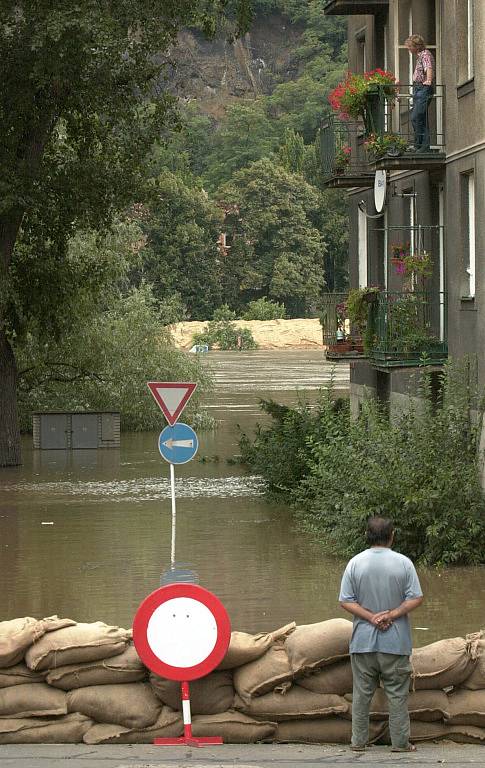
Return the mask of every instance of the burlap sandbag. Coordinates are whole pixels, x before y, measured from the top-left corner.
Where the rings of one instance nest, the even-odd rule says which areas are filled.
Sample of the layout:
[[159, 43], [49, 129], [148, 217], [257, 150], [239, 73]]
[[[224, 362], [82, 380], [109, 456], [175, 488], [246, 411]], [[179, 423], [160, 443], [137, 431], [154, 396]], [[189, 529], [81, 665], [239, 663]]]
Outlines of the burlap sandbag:
[[[195, 680], [190, 683], [190, 694], [191, 710], [193, 714], [215, 714], [227, 711], [233, 707], [235, 691], [233, 686], [232, 671], [216, 671], [203, 678]], [[179, 682], [168, 680], [151, 673], [150, 679], [155, 695], [165, 704], [175, 710], [182, 711], [181, 686]]]
[[353, 681], [351, 665], [349, 661], [344, 661], [332, 664], [315, 673], [297, 679], [296, 684], [308, 690], [318, 693], [334, 693], [339, 695], [343, 695], [352, 691]]
[[197, 737], [210, 736], [221, 736], [224, 743], [243, 744], [255, 743], [261, 741], [272, 740], [276, 730], [276, 723], [256, 721], [240, 712], [230, 711], [214, 715], [200, 715], [193, 717], [192, 728], [193, 735]]
[[299, 675], [311, 670], [323, 667], [336, 661], [343, 660], [349, 656], [349, 647], [352, 631], [352, 622], [345, 619], [333, 619], [313, 624], [298, 626], [285, 642], [286, 649], [292, 670], [294, 675]]
[[68, 712], [67, 705], [66, 693], [49, 687], [46, 683], [41, 682], [14, 686], [2, 689], [0, 693], [0, 717], [15, 718], [27, 718], [35, 716], [44, 717], [56, 715], [64, 715]]
[[478, 690], [485, 689], [485, 642], [484, 633], [480, 632], [481, 639], [479, 639], [476, 645], [477, 658], [477, 662], [475, 667], [471, 673], [460, 685], [460, 687], [472, 690]]
[[296, 622], [293, 622], [273, 632], [261, 633], [253, 635], [237, 631], [232, 632], [229, 647], [223, 660], [219, 665], [217, 669], [223, 670], [236, 668], [255, 660], [264, 654], [274, 642], [285, 639], [289, 634], [295, 630], [296, 626]]
[[466, 639], [458, 637], [442, 640], [414, 650], [411, 658], [411, 662], [413, 671], [411, 685], [412, 689], [442, 689], [451, 686], [457, 686], [470, 676], [477, 663], [479, 634], [467, 635]]
[[79, 664], [63, 666], [48, 671], [46, 679], [48, 684], [66, 691], [86, 686], [138, 682], [144, 681], [148, 674], [138, 655], [132, 643], [120, 654], [107, 658]]
[[27, 651], [25, 658], [28, 667], [35, 670], [54, 669], [61, 666], [80, 663], [110, 657], [122, 653], [125, 649], [130, 637], [130, 631], [117, 627], [107, 625], [101, 621], [92, 623], [80, 623], [46, 634]]
[[[408, 702], [408, 709], [411, 719], [429, 722], [439, 721], [448, 716], [448, 697], [442, 690], [435, 690], [427, 691], [421, 690], [409, 693]], [[379, 687], [376, 691], [372, 699], [370, 707], [370, 718], [376, 720], [387, 720], [389, 716], [389, 712], [387, 698], [383, 689]], [[348, 714], [351, 717], [352, 710], [350, 705]], [[346, 695], [346, 699], [351, 698]]]
[[449, 695], [449, 711], [446, 719], [448, 724], [452, 725], [463, 724], [485, 728], [485, 690], [458, 690]]
[[253, 696], [259, 696], [285, 684], [292, 679], [292, 672], [289, 660], [283, 643], [277, 642], [262, 656], [256, 660], [234, 670], [234, 686], [241, 699], [247, 704]]
[[91, 686], [70, 691], [67, 695], [68, 712], [81, 712], [97, 722], [111, 724], [115, 723], [131, 729], [143, 729], [154, 723], [160, 713], [162, 705], [155, 695], [149, 683], [128, 683], [124, 684]]
[[[279, 722], [274, 741], [284, 743], [289, 742], [327, 744], [349, 744], [351, 740], [351, 734], [352, 726], [350, 721], [341, 719], [337, 717], [315, 719], [283, 721]], [[379, 738], [386, 728], [385, 723], [375, 721], [371, 721], [369, 729], [369, 743], [373, 743]]]
[[27, 617], [0, 622], [0, 667], [4, 668], [16, 665], [23, 659], [26, 651], [32, 644], [40, 639], [45, 633], [75, 624], [72, 619], [59, 619], [56, 615], [39, 620], [31, 617]]
[[41, 682], [45, 680], [47, 672], [45, 671], [38, 672], [31, 670], [22, 662], [11, 667], [0, 669], [0, 688], [3, 688], [23, 684]]
[[[453, 741], [459, 743], [485, 743], [485, 729], [469, 725], [450, 725], [437, 721], [432, 723], [419, 721], [411, 721], [410, 740], [414, 742], [434, 741], [444, 739]], [[379, 741], [381, 743], [389, 744], [390, 740], [388, 728]]]
[[95, 724], [85, 733], [83, 741], [87, 744], [104, 744], [108, 743], [121, 744], [151, 744], [155, 738], [180, 737], [183, 733], [183, 721], [180, 713], [172, 711], [168, 706], [163, 708], [154, 724], [143, 729], [131, 729], [115, 724]]
[[64, 744], [81, 743], [85, 734], [92, 727], [92, 720], [79, 713], [75, 713], [51, 719], [38, 718], [14, 719], [0, 719], [0, 744]]
[[249, 704], [245, 704], [236, 694], [235, 707], [249, 716], [258, 719], [264, 719], [277, 722], [282, 720], [311, 718], [335, 715], [341, 715], [347, 712], [350, 704], [343, 698], [335, 694], [319, 694], [294, 686], [286, 693], [270, 692], [260, 697], [252, 698]]

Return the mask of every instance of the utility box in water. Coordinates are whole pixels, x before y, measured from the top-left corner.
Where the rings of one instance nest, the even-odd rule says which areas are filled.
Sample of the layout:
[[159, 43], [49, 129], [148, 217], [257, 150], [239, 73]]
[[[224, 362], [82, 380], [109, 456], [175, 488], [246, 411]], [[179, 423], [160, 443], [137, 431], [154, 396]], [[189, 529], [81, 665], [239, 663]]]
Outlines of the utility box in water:
[[33, 413], [33, 448], [48, 450], [119, 448], [120, 444], [120, 413], [108, 411], [98, 412], [74, 412], [54, 411], [56, 412]]

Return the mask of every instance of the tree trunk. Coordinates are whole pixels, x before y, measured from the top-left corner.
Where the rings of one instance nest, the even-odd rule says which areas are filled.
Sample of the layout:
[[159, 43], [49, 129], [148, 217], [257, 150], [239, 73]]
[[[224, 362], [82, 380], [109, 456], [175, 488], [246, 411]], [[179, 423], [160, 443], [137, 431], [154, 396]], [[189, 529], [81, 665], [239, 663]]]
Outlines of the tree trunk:
[[17, 365], [12, 348], [4, 332], [0, 330], [0, 461], [0, 467], [21, 465], [21, 456], [20, 435], [17, 410]]

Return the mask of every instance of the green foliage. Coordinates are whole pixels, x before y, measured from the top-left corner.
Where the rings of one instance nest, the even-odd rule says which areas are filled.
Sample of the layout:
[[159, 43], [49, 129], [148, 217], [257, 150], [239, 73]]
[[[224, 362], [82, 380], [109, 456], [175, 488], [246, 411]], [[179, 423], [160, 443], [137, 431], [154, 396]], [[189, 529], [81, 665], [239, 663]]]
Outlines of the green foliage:
[[[283, 415], [269, 431], [258, 433], [255, 444], [244, 445], [246, 460], [265, 477], [269, 491], [280, 491], [293, 501], [297, 517], [305, 528], [313, 533], [327, 551], [343, 556], [351, 556], [364, 547], [365, 524], [368, 517], [375, 514], [392, 517], [395, 523], [400, 550], [422, 564], [477, 564], [485, 562], [485, 499], [479, 483], [479, 464], [478, 443], [481, 420], [472, 414], [482, 411], [474, 385], [476, 374], [468, 361], [446, 365], [438, 407], [433, 401], [431, 381], [424, 369], [420, 390], [423, 406], [417, 409], [410, 400], [408, 411], [392, 421], [374, 401], [367, 401], [358, 419], [352, 421], [347, 410], [336, 410], [328, 397], [324, 398], [314, 420], [307, 426], [297, 410]], [[297, 466], [294, 472], [289, 459], [284, 459], [285, 447]], [[292, 442], [293, 429], [297, 432], [302, 423], [303, 427], [296, 442]]]
[[307, 315], [316, 303], [324, 284], [324, 263], [325, 247], [318, 223], [320, 208], [320, 194], [299, 175], [290, 173], [270, 160], [263, 159], [238, 172], [230, 183], [220, 190], [224, 200], [234, 206], [234, 210], [226, 218], [226, 230], [232, 239], [230, 270], [227, 274], [225, 289], [232, 305], [236, 306], [242, 292], [246, 300], [268, 296], [284, 303], [289, 315], [294, 317]]
[[291, 408], [272, 401], [261, 400], [261, 409], [274, 419], [269, 427], [258, 425], [255, 438], [251, 440], [246, 434], [241, 435], [240, 444], [242, 461], [249, 465], [252, 471], [263, 476], [269, 494], [289, 499], [301, 481], [308, 473], [312, 453], [310, 447], [312, 441], [324, 441], [326, 437], [326, 422], [322, 417], [328, 410], [348, 414], [348, 402], [343, 400], [332, 401], [327, 390], [322, 395], [318, 404], [312, 407], [302, 400], [296, 408]]
[[284, 305], [266, 298], [265, 296], [249, 303], [243, 317], [246, 320], [256, 320], [263, 321], [277, 319], [282, 319], [286, 317], [286, 313]]
[[40, 345], [35, 337], [29, 334], [22, 345], [16, 349], [20, 372], [20, 396], [19, 400], [21, 423], [24, 430], [31, 430], [31, 412], [37, 410], [121, 410], [122, 428], [126, 430], [148, 430], [160, 427], [161, 413], [147, 393], [146, 380], [181, 380], [198, 381], [200, 385], [186, 412], [189, 420], [193, 417], [202, 393], [210, 385], [210, 379], [201, 367], [196, 356], [190, 356], [176, 349], [167, 330], [160, 327], [158, 308], [148, 286], [143, 286], [114, 301], [111, 306], [83, 323], [79, 323], [57, 343], [53, 339]]
[[146, 236], [147, 244], [143, 251], [141, 264], [132, 274], [132, 280], [137, 284], [147, 280], [153, 287], [154, 295], [161, 301], [174, 293], [178, 294], [191, 319], [205, 319], [212, 316], [213, 309], [221, 303], [219, 250], [217, 244], [222, 222], [222, 213], [215, 203], [211, 201], [195, 179], [189, 180], [164, 169], [153, 183], [150, 205], [140, 212], [140, 224]]
[[230, 321], [236, 319], [236, 312], [230, 309], [229, 304], [223, 304], [215, 310], [214, 309], [213, 318], [214, 321]]
[[193, 335], [193, 344], [207, 344], [210, 350], [215, 347], [221, 350], [239, 350], [256, 349], [257, 345], [249, 329], [239, 327], [229, 320], [222, 319], [210, 321], [203, 332]]

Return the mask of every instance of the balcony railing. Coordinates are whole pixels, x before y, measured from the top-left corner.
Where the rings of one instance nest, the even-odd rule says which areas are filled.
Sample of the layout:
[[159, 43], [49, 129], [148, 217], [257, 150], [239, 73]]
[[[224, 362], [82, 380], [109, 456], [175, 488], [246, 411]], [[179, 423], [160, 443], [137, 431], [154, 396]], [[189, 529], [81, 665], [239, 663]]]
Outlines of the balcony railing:
[[445, 136], [443, 123], [444, 111], [444, 86], [436, 85], [428, 107], [426, 125], [416, 137], [413, 122], [413, 107], [414, 103], [413, 86], [399, 84], [394, 95], [390, 96], [388, 87], [378, 86], [375, 93], [369, 96], [366, 114], [366, 132], [369, 161], [375, 163], [375, 167], [387, 169], [427, 169], [443, 164], [445, 157]]
[[425, 361], [436, 365], [443, 364], [447, 358], [446, 317], [446, 293], [432, 294], [426, 291], [388, 292], [378, 293], [369, 315], [370, 328], [365, 335], [369, 342], [368, 358], [379, 367], [392, 367], [417, 366]]
[[329, 0], [324, 7], [324, 13], [327, 15], [341, 15], [364, 14], [374, 14], [380, 11], [388, 8], [389, 0]]
[[363, 344], [360, 329], [352, 325], [348, 317], [347, 306], [348, 293], [337, 293], [325, 293], [322, 300], [322, 307], [320, 318], [322, 326], [323, 342], [326, 347], [326, 359], [352, 359], [364, 357]]
[[323, 179], [326, 187], [371, 187], [374, 182], [374, 177], [369, 167], [363, 145], [364, 131], [364, 125], [356, 121], [346, 121], [330, 116], [323, 123], [320, 130], [320, 154]]

